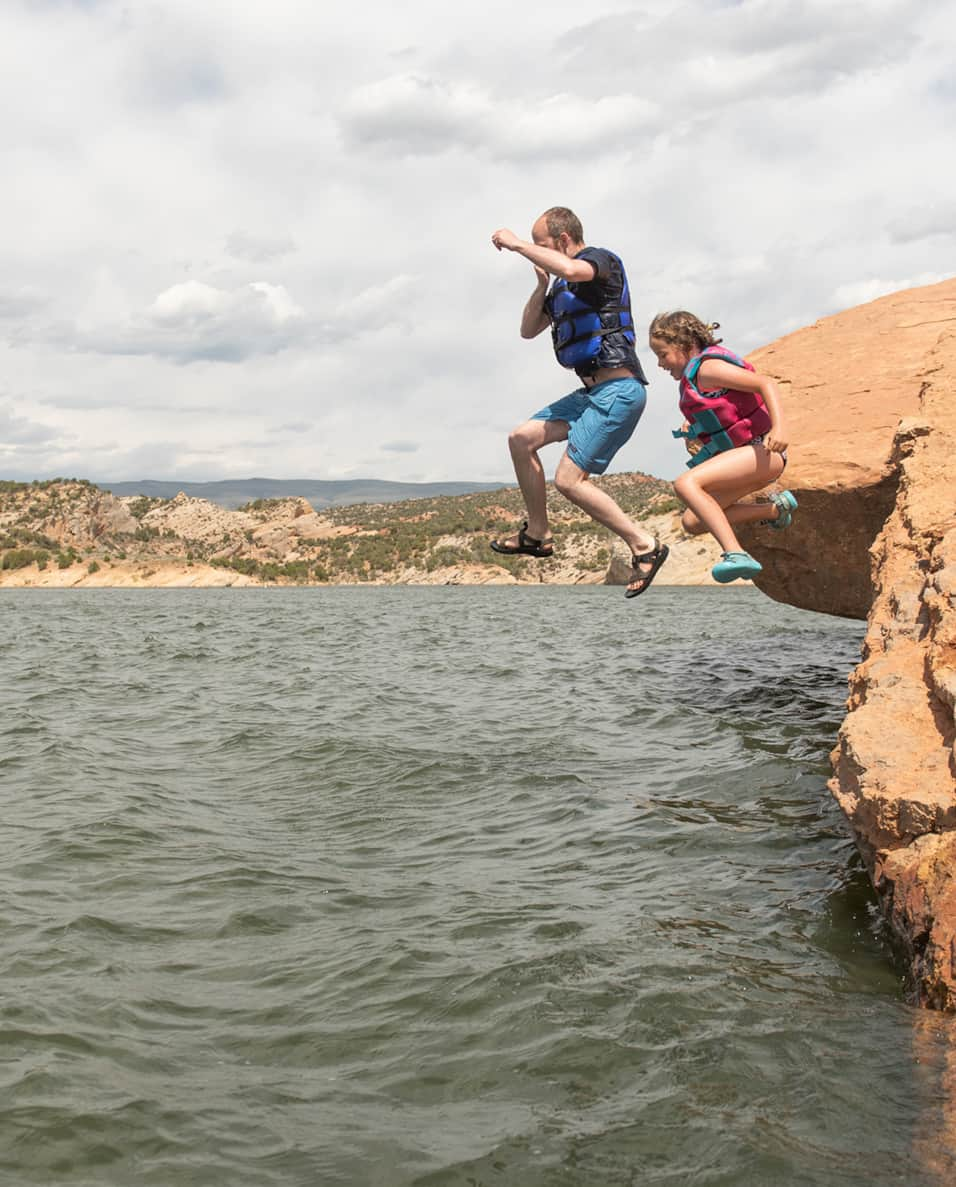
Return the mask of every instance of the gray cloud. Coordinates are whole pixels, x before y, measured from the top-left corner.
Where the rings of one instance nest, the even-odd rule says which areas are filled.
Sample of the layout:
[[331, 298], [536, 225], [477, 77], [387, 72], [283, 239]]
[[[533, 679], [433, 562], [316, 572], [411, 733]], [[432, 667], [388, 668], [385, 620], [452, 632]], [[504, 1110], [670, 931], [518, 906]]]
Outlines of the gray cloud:
[[153, 441], [129, 448], [112, 447], [98, 452], [93, 464], [99, 480], [107, 483], [144, 478], [189, 481], [213, 480], [230, 476], [230, 468], [214, 450], [200, 448], [192, 449], [184, 445], [180, 439]]
[[6, 291], [0, 290], [0, 319], [7, 320], [16, 320], [35, 313], [47, 305], [48, 299], [36, 291], [26, 288], [15, 291]]
[[[815, 94], [861, 73], [905, 59], [917, 45], [912, 3], [830, 5], [808, 0], [747, 0], [717, 20], [704, 3], [665, 7], [652, 16], [643, 11], [602, 16], [557, 39], [569, 69], [583, 69], [587, 63], [599, 60], [603, 68], [587, 89], [608, 88], [630, 78], [637, 93], [656, 96], [672, 118], [703, 118], [706, 104], [724, 111], [732, 104], [760, 102], [808, 93]], [[694, 20], [706, 21], [707, 37], [693, 37]], [[640, 46], [641, 70], [635, 77], [634, 46]]]
[[956, 234], [956, 201], [944, 200], [913, 208], [888, 222], [887, 231], [892, 242], [899, 244], [908, 244], [928, 238], [943, 236], [952, 237]]
[[416, 74], [394, 75], [355, 90], [339, 113], [340, 126], [347, 141], [359, 146], [366, 145], [396, 156], [436, 155], [448, 152], [479, 151], [493, 157], [516, 161], [554, 155], [554, 136], [560, 131], [562, 152], [570, 155], [586, 150], [592, 155], [615, 149], [621, 138], [650, 123], [657, 110], [654, 103], [631, 94], [605, 95], [587, 101], [563, 91], [544, 94], [534, 102], [496, 97], [474, 83], [445, 81]]
[[280, 436], [297, 435], [309, 432], [313, 427], [312, 422], [306, 421], [295, 421], [267, 427], [266, 432], [272, 435]]
[[30, 420], [11, 412], [7, 406], [0, 405], [0, 451], [7, 450], [14, 446], [18, 448], [44, 446], [63, 437], [61, 431], [46, 424]]
[[417, 452], [420, 447], [419, 443], [410, 441], [400, 440], [382, 443], [380, 447], [383, 451], [397, 453], [407, 454]]
[[[79, 411], [110, 411], [116, 407], [115, 394], [108, 389], [88, 392], [64, 392], [36, 395], [32, 401], [38, 405], [70, 412]], [[182, 404], [169, 399], [151, 398], [139, 398], [136, 403], [137, 414], [150, 413], [162, 415], [179, 415], [183, 412]], [[188, 405], [190, 413], [212, 416], [222, 416], [223, 404], [211, 400], [201, 401], [191, 400]]]
[[289, 236], [276, 236], [256, 235], [240, 230], [236, 230], [228, 236], [226, 243], [227, 252], [235, 258], [254, 263], [267, 263], [284, 257], [295, 251], [295, 244]]
[[218, 102], [226, 98], [229, 88], [221, 41], [203, 21], [201, 11], [167, 10], [157, 5], [126, 8], [121, 26], [127, 53], [127, 75], [130, 92], [141, 102], [166, 108]]

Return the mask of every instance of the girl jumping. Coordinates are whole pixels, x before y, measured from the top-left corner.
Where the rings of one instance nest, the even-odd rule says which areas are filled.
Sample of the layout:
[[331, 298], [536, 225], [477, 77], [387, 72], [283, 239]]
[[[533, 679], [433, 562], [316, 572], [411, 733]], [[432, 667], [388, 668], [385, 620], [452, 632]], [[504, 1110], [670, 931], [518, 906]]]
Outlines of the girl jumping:
[[740, 503], [741, 499], [776, 481], [785, 469], [787, 436], [776, 383], [771, 377], [757, 372], [747, 361], [721, 346], [713, 334], [718, 324], [707, 325], [690, 312], [659, 313], [650, 326], [650, 345], [661, 367], [680, 383], [679, 407], [685, 418], [684, 429], [674, 434], [688, 438], [689, 469], [676, 480], [675, 491], [686, 507], [681, 524], [693, 536], [709, 530], [723, 549], [721, 560], [712, 568], [712, 576], [721, 583], [754, 578], [763, 567], [742, 548], [735, 532], [736, 525], [763, 522], [778, 530], [789, 526], [798, 501], [789, 490], [769, 495], [769, 504]]

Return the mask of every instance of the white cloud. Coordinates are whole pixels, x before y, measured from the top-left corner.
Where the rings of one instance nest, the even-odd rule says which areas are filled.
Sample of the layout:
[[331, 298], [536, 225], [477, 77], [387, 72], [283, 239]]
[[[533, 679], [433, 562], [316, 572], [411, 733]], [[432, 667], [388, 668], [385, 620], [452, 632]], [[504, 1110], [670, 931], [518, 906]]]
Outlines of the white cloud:
[[289, 236], [253, 235], [241, 230], [236, 230], [227, 237], [226, 246], [228, 253], [236, 258], [258, 264], [267, 263], [286, 256], [295, 250], [295, 244]]
[[480, 138], [480, 127], [488, 109], [487, 100], [477, 91], [467, 88], [456, 88], [432, 79], [410, 74], [382, 79], [357, 89], [343, 106], [341, 120], [346, 135], [355, 141], [384, 146], [387, 151], [398, 153], [426, 153], [473, 147]]
[[631, 94], [605, 95], [593, 100], [564, 92], [543, 95], [530, 105], [526, 100], [491, 96], [486, 90], [468, 83], [453, 83], [412, 74], [386, 78], [356, 90], [343, 107], [339, 117], [345, 136], [354, 143], [372, 145], [392, 155], [422, 155], [479, 151], [492, 157], [519, 160], [553, 155], [555, 131], [560, 130], [562, 151], [570, 154], [586, 151], [592, 154], [613, 151], [623, 135], [648, 124], [658, 111], [654, 103]]
[[274, 354], [309, 340], [310, 330], [304, 313], [295, 303], [283, 286], [256, 281], [231, 291], [192, 279], [175, 285], [160, 293], [145, 311], [131, 316], [125, 324], [77, 330], [69, 342], [75, 350], [106, 354], [151, 355], [182, 363], [214, 360], [237, 363], [259, 354]]
[[912, 276], [900, 276], [890, 279], [874, 277], [839, 286], [833, 293], [829, 305], [829, 310], [839, 310], [872, 301], [898, 291], [934, 284], [948, 278], [952, 273], [925, 272]]

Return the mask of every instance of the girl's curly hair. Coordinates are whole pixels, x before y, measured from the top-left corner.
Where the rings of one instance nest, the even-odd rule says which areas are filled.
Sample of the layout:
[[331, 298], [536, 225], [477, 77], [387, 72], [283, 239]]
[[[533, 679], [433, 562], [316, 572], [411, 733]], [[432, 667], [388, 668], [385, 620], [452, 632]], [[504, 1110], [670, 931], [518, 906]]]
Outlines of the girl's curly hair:
[[677, 346], [681, 349], [693, 354], [698, 353], [708, 347], [719, 343], [723, 340], [714, 336], [714, 332], [719, 328], [719, 323], [705, 323], [695, 315], [685, 310], [657, 314], [650, 325], [649, 336]]

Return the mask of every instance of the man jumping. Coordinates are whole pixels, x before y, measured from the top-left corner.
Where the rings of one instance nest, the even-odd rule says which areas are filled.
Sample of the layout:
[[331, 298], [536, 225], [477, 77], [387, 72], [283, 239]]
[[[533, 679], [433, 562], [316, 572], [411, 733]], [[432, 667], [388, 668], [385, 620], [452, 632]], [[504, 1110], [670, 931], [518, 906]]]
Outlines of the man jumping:
[[627, 276], [620, 258], [606, 249], [585, 246], [582, 225], [574, 213], [565, 207], [553, 207], [540, 216], [532, 228], [532, 242], [523, 241], [506, 228], [492, 234], [494, 247], [522, 254], [534, 267], [537, 283], [522, 312], [521, 337], [531, 340], [550, 326], [557, 362], [579, 375], [582, 386], [534, 414], [510, 433], [509, 445], [517, 479], [527, 510], [527, 519], [514, 537], [490, 542], [493, 550], [504, 555], [553, 556], [553, 542], [549, 530], [545, 475], [538, 453], [543, 446], [562, 441], [569, 442], [555, 472], [554, 485], [562, 495], [625, 541], [632, 555], [632, 575], [624, 596], [633, 597], [647, 590], [668, 555], [668, 548], [626, 516], [610, 495], [590, 482], [591, 475], [603, 475], [617, 451], [632, 437], [646, 403], [646, 379], [636, 352]]

